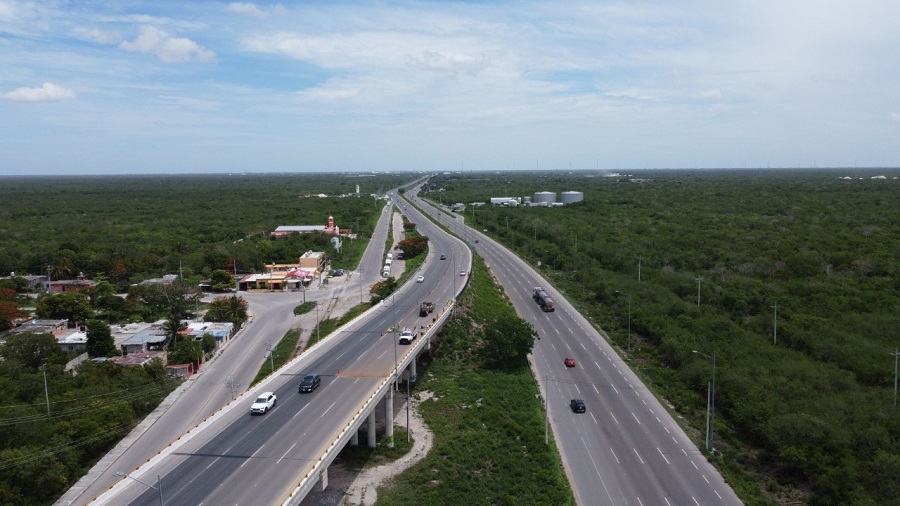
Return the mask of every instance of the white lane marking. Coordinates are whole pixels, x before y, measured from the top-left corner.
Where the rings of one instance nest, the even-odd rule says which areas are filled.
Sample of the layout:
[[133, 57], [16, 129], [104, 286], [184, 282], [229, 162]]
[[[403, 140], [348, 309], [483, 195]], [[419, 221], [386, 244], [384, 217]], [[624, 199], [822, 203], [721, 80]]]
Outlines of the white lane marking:
[[718, 491], [714, 489], [714, 492], [720, 500], [722, 499], [721, 495], [717, 492]]
[[670, 433], [668, 428], [665, 426], [664, 427], [665, 431], [668, 433]]
[[670, 463], [663, 453], [658, 446], [657, 449], [660, 454], [666, 462], [667, 464], [671, 464]]
[[622, 464], [621, 463], [617, 456], [612, 448], [610, 448], [610, 450], [618, 464]]
[[655, 417], [657, 421], [661, 424], [662, 424], [661, 420], [657, 417]]
[[700, 470], [699, 469], [696, 464], [695, 464], [693, 460], [691, 460], [692, 465], [694, 466], [696, 470]]
[[556, 351], [556, 347], [555, 346], [552, 342], [550, 343], [554, 350]]
[[618, 421], [612, 412], [610, 411], [609, 413], [610, 415], [618, 426], [619, 422]]
[[686, 450], [683, 448], [682, 447], [682, 452], [683, 452], [686, 457], [687, 455]]
[[295, 418], [301, 414], [301, 412], [310, 404], [306, 404], [296, 413], [292, 417], [292, 419]]
[[586, 351], [587, 349], [584, 345], [583, 343], [579, 343], [584, 350]]
[[636, 497], [637, 500], [640, 505], [641, 506], [643, 506], [643, 503], [639, 497]]
[[575, 387], [577, 392], [579, 393], [577, 394], [581, 394], [580, 389], [577, 384], [574, 384]]
[[602, 369], [596, 361], [594, 361], [594, 363], [598, 369], [602, 371]]
[[671, 437], [673, 441], [677, 446], [678, 442], [675, 438], [676, 437], [672, 436]]
[[664, 499], [667, 505], [671, 506], [671, 504], [668, 499], [664, 497]]
[[693, 500], [696, 506], [700, 506], [699, 502], [692, 496], [692, 500]]
[[642, 464], [645, 464], [643, 460], [638, 453], [636, 448], [633, 448], [633, 450], [635, 454], [638, 458]]
[[287, 455], [298, 443], [294, 443], [294, 445], [293, 445], [280, 457], [279, 462], [284, 459]]
[[643, 399], [641, 399], [642, 403], [645, 405], [647, 405], [646, 401]]
[[387, 352], [387, 350], [385, 350], [376, 358], [381, 359]]
[[238, 467], [241, 468], [247, 463], [252, 460], [259, 451], [261, 451], [262, 447], [260, 447], [247, 459]]
[[612, 385], [611, 386], [616, 393], [617, 394], [619, 394], [619, 391], [614, 387], [616, 386]]
[[641, 423], [634, 413], [635, 412], [631, 412], [631, 413], [634, 418], [638, 423], [638, 424], [642, 424]]
[[597, 385], [592, 385], [597, 394], [599, 394], [600, 393], [596, 386]]
[[709, 484], [710, 484], [710, 483], [706, 476], [705, 475], [701, 475], [705, 481]]
[[[591, 452], [588, 452], [588, 455], [590, 458], [597, 474], [609, 499], [611, 505], [615, 503], [615, 502], [612, 498], [610, 493], [602, 476], [598, 468]], [[584, 447], [587, 448], [588, 446], [585, 441], [583, 437], [579, 437], [582, 441]]]
[[361, 360], [367, 352], [368, 351], [364, 351], [363, 353], [358, 356], [356, 360]]
[[331, 409], [336, 405], [336, 401], [330, 405], [320, 416], [320, 417], [324, 417], [330, 410]]
[[599, 423], [595, 416], [594, 416], [592, 412], [591, 411], [591, 416], [593, 419], [595, 423], [599, 425]]

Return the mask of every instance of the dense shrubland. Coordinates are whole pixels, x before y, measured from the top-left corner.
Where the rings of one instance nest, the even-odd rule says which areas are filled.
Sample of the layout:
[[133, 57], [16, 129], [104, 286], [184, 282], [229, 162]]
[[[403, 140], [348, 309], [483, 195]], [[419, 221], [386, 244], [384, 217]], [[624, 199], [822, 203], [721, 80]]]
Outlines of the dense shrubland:
[[[585, 173], [539, 173], [442, 175], [431, 180], [446, 191], [422, 195], [443, 203], [489, 201], [490, 197], [526, 196], [538, 191], [584, 191], [585, 202], [554, 208], [467, 207], [465, 218], [537, 265], [627, 354], [630, 345], [635, 369], [699, 431], [704, 427], [707, 385], [711, 375], [711, 361], [693, 350], [717, 357], [716, 452], [715, 459], [748, 502], [798, 500], [815, 504], [900, 504], [900, 408], [894, 407], [894, 352], [900, 343], [900, 184], [895, 171], [853, 171], [853, 180], [838, 179], [845, 173], [822, 171], [642, 171], [633, 176], [607, 177]], [[629, 298], [631, 305], [631, 341], [627, 334]], [[888, 179], [869, 179], [881, 173]]]

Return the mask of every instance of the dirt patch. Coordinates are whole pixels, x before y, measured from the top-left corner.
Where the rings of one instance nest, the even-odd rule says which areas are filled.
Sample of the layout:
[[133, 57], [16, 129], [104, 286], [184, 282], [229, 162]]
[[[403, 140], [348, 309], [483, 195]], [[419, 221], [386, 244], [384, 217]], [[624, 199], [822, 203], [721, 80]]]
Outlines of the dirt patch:
[[[397, 460], [388, 464], [366, 469], [358, 473], [339, 465], [332, 465], [328, 471], [329, 482], [327, 491], [310, 493], [301, 504], [305, 506], [324, 504], [362, 505], [369, 506], [374, 505], [377, 499], [377, 487], [416, 463], [426, 456], [433, 444], [433, 435], [419, 413], [418, 404], [434, 395], [429, 392], [420, 392], [418, 400], [414, 398], [410, 405], [410, 421], [408, 429], [413, 439], [413, 447], [409, 452]], [[406, 426], [405, 416], [394, 417], [395, 424], [402, 427]], [[394, 404], [396, 411], [402, 413], [406, 408], [406, 402]], [[362, 434], [361, 442], [366, 439]], [[395, 395], [395, 399], [400, 399], [399, 395]]]

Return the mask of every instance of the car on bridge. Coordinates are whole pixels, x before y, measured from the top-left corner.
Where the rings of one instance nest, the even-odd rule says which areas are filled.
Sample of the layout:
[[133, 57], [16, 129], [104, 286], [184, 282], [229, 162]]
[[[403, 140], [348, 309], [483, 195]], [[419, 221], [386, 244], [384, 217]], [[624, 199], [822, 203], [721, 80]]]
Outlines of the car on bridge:
[[403, 329], [398, 339], [398, 344], [402, 345], [406, 345], [411, 344], [416, 337], [415, 333], [410, 329]]
[[254, 402], [251, 407], [251, 414], [264, 414], [274, 407], [277, 401], [274, 392], [262, 392]]
[[578, 399], [572, 399], [570, 402], [570, 407], [574, 413], [586, 413], [586, 406], [584, 400]]
[[304, 377], [299, 385], [298, 392], [301, 393], [309, 393], [313, 391], [320, 386], [321, 380], [320, 375], [313, 373], [308, 374]]

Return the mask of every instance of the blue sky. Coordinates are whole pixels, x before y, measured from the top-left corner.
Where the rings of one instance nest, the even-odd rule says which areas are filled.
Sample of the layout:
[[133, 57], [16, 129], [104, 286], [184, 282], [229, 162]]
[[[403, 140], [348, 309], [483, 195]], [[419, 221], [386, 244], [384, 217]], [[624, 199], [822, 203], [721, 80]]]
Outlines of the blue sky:
[[376, 2], [311, 1], [276, 3], [129, 0], [77, 2], [0, 0], [0, 175], [428, 170], [702, 168], [900, 166], [900, 1], [888, 0], [591, 1], [515, 2], [504, 1]]

